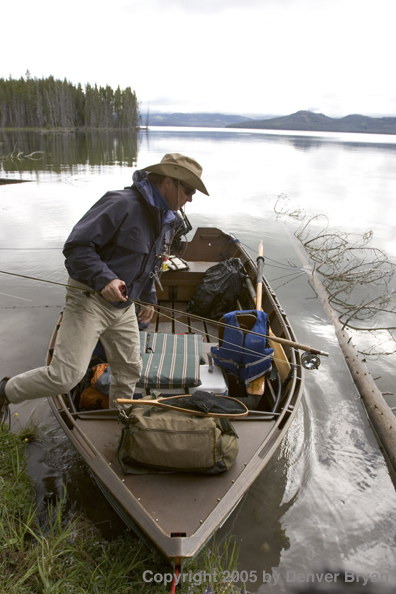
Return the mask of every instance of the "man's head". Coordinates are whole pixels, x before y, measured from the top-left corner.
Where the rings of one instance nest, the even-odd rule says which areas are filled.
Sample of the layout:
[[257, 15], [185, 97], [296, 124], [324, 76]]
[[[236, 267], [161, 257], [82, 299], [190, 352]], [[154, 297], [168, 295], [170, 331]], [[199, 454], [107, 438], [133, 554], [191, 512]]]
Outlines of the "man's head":
[[160, 163], [142, 169], [148, 172], [148, 179], [157, 186], [172, 209], [176, 210], [185, 205], [188, 201], [192, 202], [192, 197], [196, 190], [198, 190], [207, 195], [209, 195], [206, 188], [201, 179], [202, 171], [202, 167], [193, 159], [178, 153], [171, 153], [164, 156]]

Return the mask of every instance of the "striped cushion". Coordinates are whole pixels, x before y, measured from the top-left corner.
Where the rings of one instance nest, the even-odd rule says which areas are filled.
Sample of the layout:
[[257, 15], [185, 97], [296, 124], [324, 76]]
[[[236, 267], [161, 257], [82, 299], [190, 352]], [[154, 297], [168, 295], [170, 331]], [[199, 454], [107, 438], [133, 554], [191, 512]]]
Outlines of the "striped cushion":
[[157, 388], [161, 389], [194, 387], [201, 385], [199, 366], [205, 362], [202, 353], [202, 336], [193, 334], [172, 335], [168, 334], [140, 332], [143, 367], [141, 377], [136, 386], [143, 388]]

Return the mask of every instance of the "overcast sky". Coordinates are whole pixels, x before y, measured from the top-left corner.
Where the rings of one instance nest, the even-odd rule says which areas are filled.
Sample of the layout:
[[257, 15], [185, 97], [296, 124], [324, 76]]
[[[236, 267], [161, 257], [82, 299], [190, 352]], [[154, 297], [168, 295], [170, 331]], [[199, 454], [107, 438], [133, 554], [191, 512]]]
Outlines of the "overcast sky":
[[316, 111], [334, 117], [357, 113], [368, 115], [396, 115], [395, 54], [395, 0], [69, 0], [63, 4], [50, 0], [19, 0], [4, 3], [1, 12], [0, 57], [0, 77], [21, 77], [28, 68], [32, 76], [40, 78], [50, 75], [76, 83], [132, 87], [142, 104], [141, 110], [176, 112], [217, 112], [233, 114], [259, 114], [286, 115], [302, 109]]

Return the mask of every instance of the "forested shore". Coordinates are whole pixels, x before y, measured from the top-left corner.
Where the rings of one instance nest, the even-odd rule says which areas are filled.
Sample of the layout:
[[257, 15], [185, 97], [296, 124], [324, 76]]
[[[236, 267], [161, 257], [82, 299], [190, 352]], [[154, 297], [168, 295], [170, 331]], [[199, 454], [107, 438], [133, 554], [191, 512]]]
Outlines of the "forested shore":
[[27, 128], [52, 129], [100, 129], [107, 128], [125, 129], [136, 128], [140, 121], [139, 104], [135, 92], [129, 87], [121, 91], [119, 85], [115, 91], [108, 85], [103, 87], [87, 83], [84, 88], [79, 82], [76, 86], [65, 79], [63, 81], [52, 76], [45, 78], [32, 78], [28, 71], [25, 78], [15, 79], [11, 78], [5, 79], [0, 77], [0, 128], [15, 129]]

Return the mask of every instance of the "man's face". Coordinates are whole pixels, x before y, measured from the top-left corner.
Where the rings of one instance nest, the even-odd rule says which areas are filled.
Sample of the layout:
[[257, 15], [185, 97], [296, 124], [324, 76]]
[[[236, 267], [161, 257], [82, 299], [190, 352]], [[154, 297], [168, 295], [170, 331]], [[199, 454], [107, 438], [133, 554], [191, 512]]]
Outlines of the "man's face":
[[169, 180], [165, 187], [164, 197], [172, 210], [177, 210], [184, 206], [188, 202], [192, 202], [195, 190], [183, 182], [179, 182], [172, 178], [165, 178], [166, 181]]

